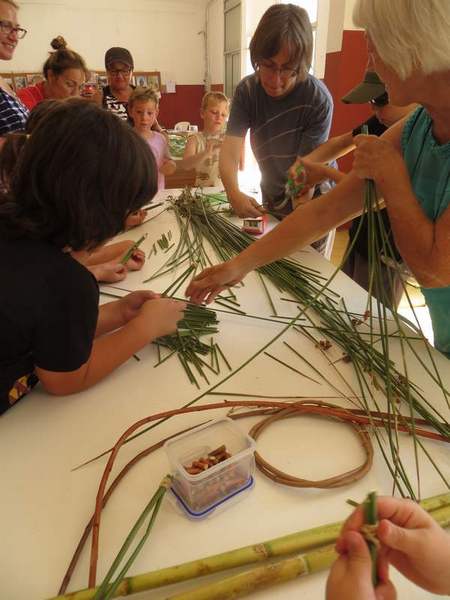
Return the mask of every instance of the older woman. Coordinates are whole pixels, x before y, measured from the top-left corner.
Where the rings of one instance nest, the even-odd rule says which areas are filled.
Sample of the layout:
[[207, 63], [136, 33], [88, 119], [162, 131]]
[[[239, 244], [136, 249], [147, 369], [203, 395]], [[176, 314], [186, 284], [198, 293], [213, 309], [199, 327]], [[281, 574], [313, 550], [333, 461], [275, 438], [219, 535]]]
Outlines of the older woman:
[[[0, 77], [0, 136], [4, 136], [8, 133], [25, 129], [25, 125], [28, 114], [28, 110], [23, 105], [10, 86], [4, 79]], [[0, 60], [11, 60], [18, 42], [21, 39], [26, 35], [27, 31], [18, 25], [17, 16], [18, 5], [12, 0], [0, 0]]]
[[83, 58], [76, 52], [67, 48], [67, 43], [61, 35], [52, 40], [50, 44], [53, 49], [43, 66], [43, 71], [44, 81], [38, 83], [34, 85], [23, 88], [18, 93], [19, 98], [28, 109], [32, 110], [36, 105], [44, 100], [59, 99], [64, 99], [79, 96], [81, 88], [86, 79], [87, 72], [87, 68]]
[[448, 0], [396, 0], [357, 0], [354, 15], [356, 25], [366, 28], [371, 66], [385, 83], [391, 101], [398, 106], [416, 102], [422, 105], [410, 117], [394, 125], [380, 138], [362, 135], [357, 137], [354, 169], [338, 186], [324, 196], [300, 207], [271, 232], [232, 260], [203, 272], [190, 285], [187, 292], [195, 301], [212, 300], [223, 287], [239, 281], [252, 269], [278, 259], [317, 239], [330, 229], [362, 213], [364, 178], [372, 178], [386, 203], [396, 242], [402, 256], [422, 287], [432, 320], [436, 347], [450, 357], [450, 47], [450, 13]]

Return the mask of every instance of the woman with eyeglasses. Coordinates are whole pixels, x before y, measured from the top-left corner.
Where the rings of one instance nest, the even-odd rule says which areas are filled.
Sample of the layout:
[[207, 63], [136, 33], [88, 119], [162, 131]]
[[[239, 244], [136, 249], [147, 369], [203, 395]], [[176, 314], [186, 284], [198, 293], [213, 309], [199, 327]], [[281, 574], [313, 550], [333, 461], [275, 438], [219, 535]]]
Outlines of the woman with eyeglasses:
[[[121, 47], [111, 47], [105, 54], [105, 66], [107, 75], [108, 85], [101, 91], [101, 96], [97, 98], [103, 107], [111, 112], [121, 119], [131, 123], [128, 112], [128, 104], [130, 96], [136, 86], [132, 84], [134, 64], [133, 58], [129, 50]], [[152, 127], [152, 130], [165, 133], [156, 120]]]
[[[0, 136], [4, 136], [8, 133], [24, 130], [28, 112], [11, 87], [4, 79], [0, 77]], [[19, 39], [21, 39], [26, 35], [27, 31], [18, 25], [17, 18], [18, 5], [12, 0], [0, 0], [0, 59], [10, 61], [12, 58]]]
[[293, 207], [290, 199], [284, 196], [288, 170], [298, 156], [307, 154], [327, 139], [331, 124], [333, 106], [331, 97], [325, 85], [309, 73], [313, 50], [313, 37], [311, 25], [306, 10], [292, 4], [277, 4], [270, 7], [263, 15], [250, 42], [250, 56], [255, 73], [245, 78], [238, 84], [232, 101], [227, 130], [220, 154], [220, 173], [230, 201], [236, 214], [241, 217], [259, 217], [264, 210], [254, 199], [240, 191], [237, 177], [240, 154], [245, 135], [250, 129], [252, 149], [261, 171], [261, 187], [264, 207], [282, 217], [290, 213]]
[[352, 172], [325, 196], [301, 206], [273, 230], [232, 260], [204, 271], [190, 285], [186, 293], [197, 302], [207, 299], [210, 303], [220, 290], [239, 281], [251, 270], [286, 256], [321, 236], [330, 229], [362, 214], [365, 179], [372, 179], [386, 204], [396, 243], [402, 257], [421, 286], [432, 320], [435, 347], [450, 358], [450, 13], [448, 0], [375, 0], [357, 0], [353, 12], [355, 24], [367, 30], [370, 69], [376, 71], [385, 85], [391, 102], [397, 106], [416, 102], [421, 106], [409, 116], [388, 129], [381, 137], [360, 135], [355, 138], [355, 159]]
[[61, 35], [51, 41], [51, 46], [54, 50], [45, 62], [43, 68], [44, 81], [40, 82], [35, 85], [26, 87], [18, 91], [18, 95], [22, 102], [30, 111], [39, 103], [44, 100], [61, 100], [66, 98], [79, 96], [83, 85], [88, 75], [88, 71], [84, 59], [76, 52], [67, 48], [67, 43]]
[[102, 89], [101, 103], [103, 107], [111, 112], [124, 121], [128, 121], [128, 116], [127, 107], [130, 96], [135, 86], [131, 83], [133, 74], [134, 64], [133, 58], [129, 50], [119, 47], [111, 47], [105, 54], [105, 67], [107, 75], [108, 85]]

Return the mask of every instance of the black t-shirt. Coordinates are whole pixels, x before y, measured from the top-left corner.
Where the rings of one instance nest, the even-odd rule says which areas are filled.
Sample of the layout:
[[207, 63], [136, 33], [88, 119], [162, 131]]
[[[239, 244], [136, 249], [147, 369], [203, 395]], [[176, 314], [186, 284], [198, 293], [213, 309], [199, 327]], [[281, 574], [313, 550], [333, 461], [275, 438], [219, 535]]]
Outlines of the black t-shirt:
[[[356, 236], [360, 222], [362, 222], [361, 228], [353, 249], [366, 258], [368, 258], [368, 221], [367, 217], [363, 216], [358, 218], [354, 219], [349, 232], [351, 242]], [[369, 134], [372, 135], [380, 136], [386, 131], [387, 127], [380, 122], [376, 116], [373, 116], [351, 132], [354, 137], [362, 133], [362, 129], [363, 125], [367, 125]], [[395, 244], [387, 209], [383, 209], [379, 212], [384, 226], [388, 234], [388, 238], [392, 248], [394, 256], [397, 261], [401, 261], [401, 256]], [[377, 220], [375, 220], [375, 234], [379, 241], [380, 249], [382, 247], [380, 227]]]
[[26, 240], [0, 241], [0, 279], [2, 286], [0, 297], [0, 414], [8, 409], [38, 382], [34, 370], [35, 366], [51, 371], [62, 372], [74, 371], [82, 366], [90, 356], [98, 318], [98, 285], [91, 273], [68, 254], [45, 242]]

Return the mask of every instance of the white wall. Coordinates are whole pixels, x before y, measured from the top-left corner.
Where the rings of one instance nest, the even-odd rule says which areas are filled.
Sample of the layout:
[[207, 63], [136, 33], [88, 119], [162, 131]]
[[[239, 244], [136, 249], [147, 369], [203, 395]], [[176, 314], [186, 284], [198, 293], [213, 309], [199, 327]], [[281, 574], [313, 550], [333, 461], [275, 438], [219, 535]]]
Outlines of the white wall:
[[223, 0], [210, 0], [207, 5], [208, 15], [208, 59], [209, 83], [214, 84], [220, 84], [224, 83], [224, 5]]
[[361, 29], [356, 27], [353, 23], [352, 16], [354, 5], [356, 4], [356, 0], [346, 0], [346, 4], [345, 21], [344, 26], [346, 30], [359, 30]]
[[8, 65], [13, 71], [39, 71], [50, 49], [50, 40], [58, 35], [63, 35], [70, 46], [84, 57], [89, 68], [104, 70], [104, 53], [111, 46], [123, 46], [130, 50], [134, 58], [136, 70], [160, 70], [163, 82], [170, 78], [180, 84], [202, 84], [204, 76], [204, 47], [203, 36], [198, 34], [204, 28], [206, 0], [20, 0], [19, 23], [29, 30], [27, 36], [19, 42], [14, 58]]

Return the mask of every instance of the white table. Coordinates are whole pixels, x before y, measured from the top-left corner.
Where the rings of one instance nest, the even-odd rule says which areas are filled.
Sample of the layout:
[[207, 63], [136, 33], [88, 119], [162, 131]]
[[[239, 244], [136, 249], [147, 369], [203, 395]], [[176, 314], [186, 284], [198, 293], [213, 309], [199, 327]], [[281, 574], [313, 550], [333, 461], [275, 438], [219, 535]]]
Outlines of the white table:
[[[106, 461], [101, 460], [73, 473], [70, 468], [108, 448], [131, 423], [147, 415], [182, 405], [199, 395], [174, 357], [155, 369], [156, 349], [151, 345], [139, 353], [141, 361], [131, 360], [90, 390], [68, 397], [52, 397], [37, 388], [0, 419], [1, 492], [0, 597], [5, 600], [35, 600], [55, 595], [82, 530], [92, 514], [97, 488]], [[256, 486], [245, 500], [202, 522], [190, 522], [165, 501], [151, 537], [129, 573], [140, 573], [346, 518], [349, 513], [346, 498], [362, 499], [370, 489], [390, 494], [392, 483], [378, 448], [370, 474], [355, 484], [334, 490], [302, 490], [276, 485], [256, 471]], [[269, 461], [291, 474], [317, 479], [336, 474], [360, 464], [364, 455], [350, 428], [326, 420], [305, 416], [276, 423], [258, 439], [258, 449]], [[109, 503], [102, 517], [98, 578], [102, 577], [126, 534], [169, 466], [164, 452], [160, 449], [135, 467]], [[267, 356], [260, 356], [218, 390], [225, 394], [203, 398], [202, 403], [218, 401], [227, 397], [225, 392], [334, 396], [336, 392], [323, 381], [320, 386], [274, 363]], [[216, 336], [233, 367], [238, 366], [280, 330], [279, 324], [220, 314], [220, 333]], [[118, 469], [140, 450], [171, 433], [224, 412], [210, 411], [199, 414], [183, 415], [169, 421], [124, 447], [116, 463]], [[318, 600], [324, 596], [325, 572], [256, 594], [258, 599], [293, 598]], [[237, 293], [242, 306], [253, 314], [269, 315], [271, 310], [256, 274], [250, 274]], [[170, 229], [175, 237], [174, 215], [167, 211], [123, 237], [137, 239], [145, 230], [149, 235], [142, 248], [148, 252], [156, 238]], [[346, 298], [349, 308], [363, 312], [367, 294], [341, 272], [331, 286]], [[293, 331], [284, 335], [339, 386], [343, 385], [328, 368], [315, 347]], [[141, 284], [167, 256], [160, 252], [149, 260], [141, 272], [131, 273], [119, 286], [131, 290], [149, 287]], [[428, 399], [450, 415], [436, 389], [410, 357], [409, 362], [414, 381], [423, 387]], [[445, 492], [443, 483], [427, 464], [422, 462], [422, 497]], [[400, 598], [411, 600], [438, 598], [420, 590], [393, 572]], [[445, 474], [450, 474], [450, 451], [443, 443], [425, 442]], [[312, 250], [299, 252], [300, 260], [329, 276], [334, 267]], [[74, 590], [87, 585], [88, 553], [87, 547], [68, 588]], [[403, 435], [401, 443], [405, 461], [413, 477], [413, 453], [410, 441]], [[435, 356], [445, 383], [450, 386], [449, 363], [436, 352]], [[295, 364], [279, 339], [271, 348], [272, 353]], [[135, 598], [164, 598], [171, 594], [165, 589], [140, 594]], [[175, 275], [155, 280], [152, 288], [161, 292]], [[281, 314], [293, 314], [294, 306], [281, 300], [276, 302]], [[351, 366], [339, 363], [343, 373], [353, 381]], [[238, 425], [247, 431], [255, 419], [238, 420]], [[210, 381], [216, 384], [226, 371]], [[338, 358], [341, 352], [334, 348], [330, 351]], [[158, 214], [163, 208], [157, 208], [150, 212]], [[162, 193], [156, 201], [174, 190]]]

